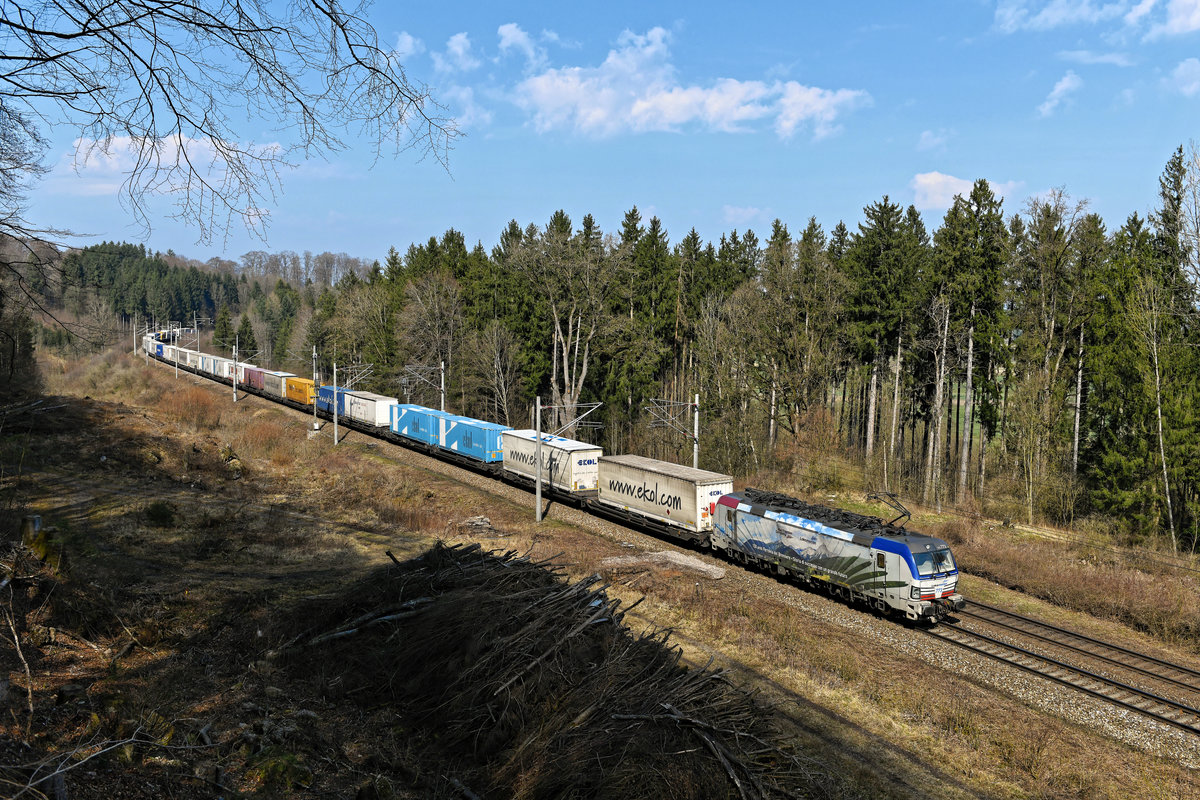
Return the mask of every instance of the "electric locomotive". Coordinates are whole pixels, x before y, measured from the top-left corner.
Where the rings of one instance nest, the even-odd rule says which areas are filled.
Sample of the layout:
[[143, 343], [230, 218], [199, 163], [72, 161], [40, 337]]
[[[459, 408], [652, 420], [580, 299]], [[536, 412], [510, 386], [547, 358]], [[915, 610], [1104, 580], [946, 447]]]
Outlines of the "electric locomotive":
[[853, 602], [861, 602], [883, 613], [903, 613], [908, 620], [935, 623], [951, 612], [965, 607], [965, 600], [957, 593], [958, 567], [946, 541], [913, 532], [875, 517], [810, 504], [786, 495], [751, 488], [722, 496], [716, 503], [714, 526], [709, 538], [713, 549], [726, 551], [737, 560], [810, 583], [823, 582], [831, 592]]

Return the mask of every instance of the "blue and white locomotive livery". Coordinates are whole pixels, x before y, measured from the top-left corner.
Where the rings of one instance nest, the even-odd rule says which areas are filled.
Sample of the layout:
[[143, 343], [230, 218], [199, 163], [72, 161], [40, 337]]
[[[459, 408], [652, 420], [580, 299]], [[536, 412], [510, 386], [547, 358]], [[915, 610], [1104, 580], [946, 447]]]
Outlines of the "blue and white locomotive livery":
[[714, 549], [726, 551], [738, 560], [810, 583], [823, 582], [833, 594], [839, 594], [849, 601], [863, 603], [879, 611], [903, 613], [909, 620], [935, 622], [966, 604], [957, 592], [958, 568], [947, 542], [934, 537], [914, 533], [872, 517], [810, 504], [782, 494], [748, 489], [725, 495], [718, 500], [710, 543]]

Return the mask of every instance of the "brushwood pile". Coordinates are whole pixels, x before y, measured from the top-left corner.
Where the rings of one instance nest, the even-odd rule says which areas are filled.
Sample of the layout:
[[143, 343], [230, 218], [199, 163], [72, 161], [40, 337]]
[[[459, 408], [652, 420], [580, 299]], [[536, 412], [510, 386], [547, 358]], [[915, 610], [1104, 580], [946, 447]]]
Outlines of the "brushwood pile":
[[769, 710], [719, 670], [687, 668], [664, 630], [635, 633], [625, 625], [622, 601], [608, 597], [598, 575], [570, 583], [553, 563], [470, 545], [438, 545], [417, 558], [378, 569], [324, 607], [307, 609], [304, 631], [285, 659], [285, 668], [356, 704], [394, 706], [403, 723], [395, 729], [407, 749], [425, 749], [423, 763], [435, 763], [463, 796], [538, 798], [769, 798], [834, 796], [837, 780], [789, 746]]

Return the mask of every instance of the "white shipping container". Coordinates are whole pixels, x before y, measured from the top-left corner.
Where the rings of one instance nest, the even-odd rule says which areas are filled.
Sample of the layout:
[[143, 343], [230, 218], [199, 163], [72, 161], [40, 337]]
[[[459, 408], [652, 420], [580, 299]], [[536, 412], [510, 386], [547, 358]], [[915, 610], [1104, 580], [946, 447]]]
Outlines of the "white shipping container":
[[199, 352], [184, 348], [180, 350], [183, 363], [190, 367], [197, 367], [199, 362], [200, 354]]
[[[596, 492], [599, 479], [599, 466], [602, 450], [599, 446], [542, 433], [542, 480], [548, 484], [565, 491], [592, 494]], [[537, 474], [536, 452], [537, 448], [536, 433], [533, 429], [503, 431], [501, 435], [503, 443], [503, 466], [506, 471], [536, 480]]]
[[344, 392], [344, 399], [347, 417], [372, 426], [389, 427], [391, 419], [391, 407], [397, 405], [399, 401], [395, 398], [364, 391], [365, 392]]
[[600, 457], [599, 502], [693, 532], [703, 532], [713, 529], [713, 508], [720, 497], [733, 491], [733, 482], [731, 476], [634, 455], [614, 455]]
[[282, 398], [286, 396], [285, 380], [289, 377], [297, 377], [292, 373], [277, 371], [265, 371], [263, 374], [263, 387], [266, 392], [274, 396]]
[[230, 359], [221, 357], [217, 357], [215, 374], [219, 377], [226, 378], [230, 378], [233, 373], [234, 362]]

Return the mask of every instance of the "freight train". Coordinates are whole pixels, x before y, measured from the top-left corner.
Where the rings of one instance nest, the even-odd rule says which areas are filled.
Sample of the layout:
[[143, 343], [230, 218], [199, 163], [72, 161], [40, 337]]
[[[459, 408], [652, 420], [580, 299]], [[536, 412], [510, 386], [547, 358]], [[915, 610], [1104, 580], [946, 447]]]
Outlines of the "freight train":
[[[543, 487], [546, 495], [594, 513], [705, 548], [736, 562], [811, 586], [824, 587], [829, 593], [885, 614], [896, 614], [916, 622], [934, 623], [966, 605], [957, 590], [958, 568], [949, 546], [941, 539], [911, 532], [877, 518], [810, 504], [785, 495], [749, 488], [735, 493], [731, 476], [634, 455], [606, 455], [595, 445], [543, 433], [540, 446]], [[398, 401], [392, 397], [317, 383], [313, 380], [183, 348], [172, 341], [170, 331], [145, 335], [142, 345], [148, 356], [294, 407], [337, 418], [345, 426], [485, 472], [515, 484], [531, 488], [538, 474], [536, 431], [523, 430]]]

